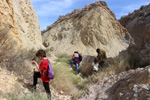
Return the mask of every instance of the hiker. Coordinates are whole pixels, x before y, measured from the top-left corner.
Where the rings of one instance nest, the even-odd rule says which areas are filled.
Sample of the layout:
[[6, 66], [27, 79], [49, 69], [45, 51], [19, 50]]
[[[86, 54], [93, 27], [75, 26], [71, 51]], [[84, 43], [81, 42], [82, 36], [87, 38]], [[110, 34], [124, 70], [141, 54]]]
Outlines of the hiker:
[[37, 55], [38, 59], [42, 61], [40, 64], [40, 66], [36, 63], [38, 62], [32, 61], [32, 64], [35, 64], [38, 70], [37, 72], [35, 71], [34, 70], [33, 81], [33, 89], [36, 90], [36, 85], [39, 77], [40, 78], [41, 78], [43, 82], [43, 85], [47, 94], [48, 99], [52, 100], [51, 99], [51, 92], [49, 87], [49, 83], [50, 79], [48, 77], [48, 63], [49, 61], [46, 57], [46, 52], [43, 50], [41, 49], [36, 52], [36, 57]]
[[99, 67], [103, 67], [103, 65], [106, 59], [107, 59], [106, 52], [104, 50], [100, 50], [98, 47], [96, 51], [97, 53], [97, 59], [99, 63]]
[[71, 59], [69, 66], [71, 67], [72, 63], [76, 65], [76, 72], [78, 75], [79, 71], [79, 55], [78, 51], [75, 51], [72, 57], [72, 61]]

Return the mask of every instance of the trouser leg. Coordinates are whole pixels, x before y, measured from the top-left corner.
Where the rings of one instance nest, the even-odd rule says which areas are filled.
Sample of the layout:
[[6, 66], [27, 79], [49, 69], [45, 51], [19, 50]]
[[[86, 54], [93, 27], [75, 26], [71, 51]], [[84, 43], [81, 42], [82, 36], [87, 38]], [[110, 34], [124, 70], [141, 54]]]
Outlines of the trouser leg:
[[69, 64], [71, 66], [74, 61], [72, 59]]
[[38, 78], [42, 77], [41, 76], [40, 72], [34, 72], [33, 79], [33, 86], [35, 86], [35, 88], [38, 80]]
[[51, 93], [49, 85], [49, 82], [43, 82], [44, 87], [47, 94], [48, 99], [52, 100], [51, 99]]
[[102, 61], [99, 63], [99, 67], [103, 67], [104, 61]]
[[77, 62], [76, 64], [76, 71], [78, 74], [79, 70], [79, 66]]

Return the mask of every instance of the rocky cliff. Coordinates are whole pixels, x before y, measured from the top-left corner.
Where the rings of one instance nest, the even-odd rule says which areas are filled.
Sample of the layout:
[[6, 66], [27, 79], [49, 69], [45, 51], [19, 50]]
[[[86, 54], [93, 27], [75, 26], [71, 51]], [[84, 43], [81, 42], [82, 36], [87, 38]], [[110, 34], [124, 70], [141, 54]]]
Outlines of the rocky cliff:
[[114, 75], [109, 77], [104, 78], [103, 80], [92, 86], [87, 90], [85, 92], [81, 97], [79, 100], [149, 100], [150, 98], [150, 66], [145, 67], [147, 68], [140, 68], [135, 70], [131, 70], [127, 72], [123, 72], [118, 75]]
[[42, 47], [42, 39], [40, 29], [40, 27], [36, 13], [30, 1], [28, 0], [0, 0], [0, 30], [6, 28], [8, 26], [9, 26], [8, 30], [5, 32], [9, 34], [10, 38], [16, 42], [18, 44], [15, 46], [21, 47], [19, 46], [26, 48], [37, 48]]
[[150, 48], [150, 3], [149, 5], [143, 6], [141, 6], [141, 8], [137, 10], [136, 9], [133, 13], [129, 13], [128, 15], [121, 17], [121, 19], [119, 20], [122, 25], [126, 28], [133, 38], [135, 42], [139, 48]]
[[71, 54], [76, 50], [84, 54], [96, 55], [96, 48], [100, 48], [105, 50], [108, 56], [115, 56], [121, 51], [127, 48], [128, 44], [132, 41], [132, 39], [125, 28], [121, 26], [119, 22], [117, 21], [113, 12], [108, 8], [106, 3], [102, 1], [98, 1], [96, 2], [84, 7], [83, 9], [77, 9], [70, 13], [65, 16], [60, 16], [58, 20], [52, 25], [42, 32], [43, 40], [43, 44], [50, 49], [54, 53], [62, 53]]

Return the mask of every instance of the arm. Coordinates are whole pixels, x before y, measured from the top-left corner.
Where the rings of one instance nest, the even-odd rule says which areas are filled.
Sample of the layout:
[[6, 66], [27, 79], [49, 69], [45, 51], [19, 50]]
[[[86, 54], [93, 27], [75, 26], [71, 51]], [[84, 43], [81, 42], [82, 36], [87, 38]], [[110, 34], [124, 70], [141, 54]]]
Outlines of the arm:
[[102, 60], [102, 56], [99, 61], [97, 62], [101, 62]]
[[98, 56], [97, 59], [98, 59], [98, 63], [102, 61], [103, 57], [102, 59], [102, 56]]
[[72, 55], [72, 59], [74, 59], [74, 55]]
[[33, 62], [31, 63], [36, 65], [36, 67], [41, 74], [41, 69], [40, 71], [39, 66], [37, 63], [38, 62], [32, 61]]

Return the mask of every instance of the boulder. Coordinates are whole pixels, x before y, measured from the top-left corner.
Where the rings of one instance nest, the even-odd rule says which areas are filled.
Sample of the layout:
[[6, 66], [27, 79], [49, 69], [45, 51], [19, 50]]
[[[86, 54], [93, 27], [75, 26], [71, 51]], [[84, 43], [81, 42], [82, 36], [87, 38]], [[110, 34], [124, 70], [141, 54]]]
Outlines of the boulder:
[[94, 61], [95, 57], [93, 56], [86, 55], [88, 56], [83, 56], [82, 62], [80, 63], [79, 68], [80, 72], [84, 75], [92, 75], [93, 71], [93, 67], [92, 64]]

